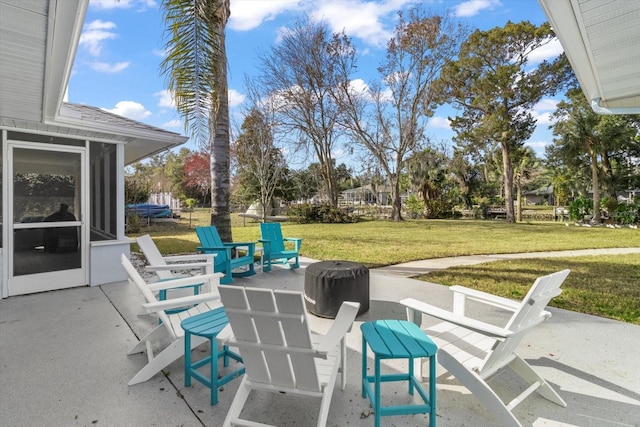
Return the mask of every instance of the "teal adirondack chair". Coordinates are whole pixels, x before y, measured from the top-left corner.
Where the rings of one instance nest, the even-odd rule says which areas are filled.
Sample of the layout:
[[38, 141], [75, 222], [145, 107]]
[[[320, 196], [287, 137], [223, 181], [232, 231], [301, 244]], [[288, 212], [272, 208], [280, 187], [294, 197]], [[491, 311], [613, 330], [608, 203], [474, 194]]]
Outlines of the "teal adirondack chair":
[[[233, 282], [233, 276], [238, 277], [245, 277], [255, 275], [254, 260], [255, 246], [257, 242], [239, 242], [227, 243], [222, 241], [214, 225], [205, 227], [197, 226], [195, 230], [201, 245], [197, 249], [198, 252], [207, 254], [212, 253], [217, 254], [214, 258], [214, 272], [220, 272], [226, 275], [220, 279], [220, 284], [229, 284]], [[233, 257], [237, 255], [238, 249], [246, 251], [245, 255]], [[242, 267], [246, 270], [232, 272], [236, 269]]]
[[[260, 223], [261, 235], [261, 239], [259, 239], [263, 246], [263, 271], [270, 271], [272, 262], [286, 264], [289, 268], [294, 269], [299, 267], [299, 252], [302, 240], [301, 238], [283, 238], [280, 223], [275, 222], [273, 223]], [[294, 242], [294, 249], [285, 249], [285, 242]], [[292, 258], [295, 262], [292, 264], [288, 263]]]

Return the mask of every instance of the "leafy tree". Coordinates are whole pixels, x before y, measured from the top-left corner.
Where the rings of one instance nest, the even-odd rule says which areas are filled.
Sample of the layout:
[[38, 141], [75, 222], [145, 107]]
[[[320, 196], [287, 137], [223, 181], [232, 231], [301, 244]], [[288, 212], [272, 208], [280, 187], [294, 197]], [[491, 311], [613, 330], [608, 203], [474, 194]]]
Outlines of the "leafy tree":
[[407, 173], [413, 189], [417, 190], [417, 195], [418, 199], [424, 202], [424, 213], [427, 218], [431, 217], [429, 210], [430, 202], [436, 200], [443, 198], [448, 198], [447, 189], [449, 160], [444, 151], [430, 147], [420, 152], [416, 153], [407, 160]]
[[[368, 150], [385, 173], [392, 189], [392, 219], [401, 220], [400, 178], [408, 155], [421, 148], [425, 141], [424, 128], [427, 120], [433, 113], [440, 94], [436, 82], [444, 64], [455, 55], [466, 32], [449, 14], [443, 16], [429, 15], [420, 8], [413, 8], [406, 17], [401, 12], [393, 37], [388, 41], [385, 59], [378, 68], [383, 84], [356, 85], [350, 80], [341, 79], [338, 96], [345, 112], [342, 123], [356, 143]], [[343, 61], [340, 76], [348, 76], [355, 67], [354, 61]]]
[[[341, 132], [337, 124], [340, 110], [331, 93], [340, 70], [337, 63], [353, 56], [354, 52], [344, 33], [332, 35], [325, 23], [314, 23], [308, 17], [298, 21], [284, 33], [281, 41], [269, 51], [260, 56], [260, 62], [263, 73], [260, 79], [262, 84], [277, 101], [281, 127], [281, 131], [288, 135], [291, 142], [295, 149], [313, 153], [319, 164], [319, 175], [324, 180], [328, 199], [333, 208], [337, 206], [339, 193], [334, 172], [334, 161], [332, 153], [337, 145]], [[347, 75], [339, 79], [349, 79]]]
[[195, 152], [185, 159], [183, 167], [183, 176], [184, 174], [183, 184], [186, 190], [193, 189], [198, 195], [201, 200], [206, 203], [207, 196], [209, 196], [211, 188], [210, 165], [210, 155], [204, 152]]
[[[593, 193], [593, 222], [597, 223], [601, 222], [600, 207], [602, 180], [608, 189], [607, 193], [609, 197], [614, 196], [615, 191], [612, 187], [614, 172], [613, 164], [622, 164], [626, 154], [635, 150], [635, 144], [634, 138], [638, 132], [634, 117], [599, 115], [593, 111], [579, 88], [572, 88], [567, 93], [567, 100], [559, 102], [554, 116], [556, 120], [552, 128], [555, 136], [554, 143], [547, 147], [547, 155], [550, 159], [560, 161], [574, 170], [588, 170], [590, 174], [591, 189]], [[617, 158], [617, 162], [612, 162], [612, 158]]]
[[468, 155], [463, 150], [455, 148], [453, 154], [453, 156], [449, 164], [449, 168], [452, 178], [457, 184], [458, 195], [467, 209], [472, 209], [472, 197], [480, 186], [480, 181], [482, 174], [477, 164], [471, 161]]
[[450, 62], [443, 69], [441, 82], [444, 87], [444, 100], [452, 102], [454, 106], [462, 111], [462, 115], [451, 119], [452, 128], [457, 132], [460, 139], [482, 146], [499, 144], [502, 154], [503, 187], [508, 221], [515, 222], [513, 199], [513, 153], [532, 135], [537, 121], [530, 112], [532, 108], [544, 95], [553, 94], [566, 83], [570, 74], [568, 62], [563, 54], [551, 62], [544, 61], [534, 68], [529, 65], [531, 53], [553, 41], [554, 34], [549, 24], [545, 23], [539, 27], [525, 21], [517, 24], [509, 22], [502, 28], [496, 28], [486, 31], [475, 30], [462, 45], [458, 59]]
[[314, 171], [311, 167], [315, 164], [311, 164], [309, 168], [302, 170], [293, 171], [290, 176], [291, 197], [287, 198], [290, 200], [307, 200], [309, 199], [318, 193], [322, 185], [321, 179]]
[[211, 186], [212, 190], [211, 211], [211, 224], [216, 226], [223, 241], [231, 241], [230, 201], [229, 116], [226, 50], [225, 43], [225, 27], [230, 14], [230, 0], [163, 0], [163, 5], [167, 39], [165, 50], [169, 53], [161, 65], [161, 71], [166, 76], [179, 112], [185, 120], [185, 124], [201, 145], [208, 148], [211, 158]]

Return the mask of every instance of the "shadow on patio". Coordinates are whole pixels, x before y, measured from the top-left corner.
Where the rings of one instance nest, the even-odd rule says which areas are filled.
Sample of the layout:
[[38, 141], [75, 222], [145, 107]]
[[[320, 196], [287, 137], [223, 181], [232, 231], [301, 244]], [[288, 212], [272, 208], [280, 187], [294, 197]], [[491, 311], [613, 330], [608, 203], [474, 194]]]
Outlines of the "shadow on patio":
[[[220, 426], [234, 395], [239, 381], [230, 382], [221, 392], [219, 405], [209, 406], [209, 390], [195, 381], [192, 387], [184, 388], [182, 359], [170, 366], [165, 375], [157, 375], [147, 382], [129, 387], [127, 382], [147, 360], [144, 354], [126, 356], [127, 350], [153, 325], [154, 319], [140, 315], [142, 298], [136, 288], [125, 282], [94, 288], [85, 287], [10, 298], [0, 301], [0, 384], [3, 394], [0, 404], [0, 419], [3, 425], [28, 426], [143, 426]], [[513, 411], [525, 426], [640, 426], [640, 380], [636, 347], [640, 339], [640, 326], [551, 308], [554, 317], [529, 333], [518, 352], [548, 380], [569, 405], [564, 409], [534, 394]], [[397, 301], [407, 297], [415, 297], [445, 308], [449, 307], [450, 295], [446, 287], [371, 271], [371, 309], [359, 317], [348, 339], [348, 372], [347, 389], [335, 388], [328, 426], [373, 426], [370, 406], [360, 393], [361, 322], [382, 318], [405, 319], [405, 309]], [[439, 426], [494, 426], [496, 420], [465, 388], [439, 368], [437, 413]], [[250, 397], [256, 420], [300, 426], [315, 425], [316, 401], [282, 399], [266, 394]], [[274, 267], [272, 272], [236, 280], [236, 284], [302, 290], [305, 266], [312, 260], [301, 260], [301, 269], [291, 271]], [[491, 379], [498, 393], [511, 397], [523, 386], [507, 371]], [[407, 426], [428, 425], [427, 415], [384, 417], [383, 425]], [[390, 402], [408, 402], [405, 387], [393, 384], [383, 389], [383, 398]], [[324, 332], [331, 321], [309, 315], [312, 328]], [[387, 370], [399, 368], [405, 361], [385, 363]]]

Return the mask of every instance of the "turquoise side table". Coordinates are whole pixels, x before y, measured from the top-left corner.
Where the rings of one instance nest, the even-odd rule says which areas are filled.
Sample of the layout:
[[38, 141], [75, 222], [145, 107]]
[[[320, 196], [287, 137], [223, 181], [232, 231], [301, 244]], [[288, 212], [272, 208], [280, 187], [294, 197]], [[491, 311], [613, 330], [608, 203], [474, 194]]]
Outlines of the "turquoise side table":
[[[191, 386], [191, 378], [194, 378], [211, 389], [211, 405], [218, 404], [218, 388], [224, 385], [246, 372], [244, 367], [238, 369], [222, 377], [218, 378], [218, 359], [223, 357], [223, 366], [228, 367], [230, 358], [242, 363], [242, 358], [237, 354], [231, 351], [227, 346], [223, 346], [223, 351], [219, 353], [216, 337], [220, 331], [228, 324], [228, 320], [223, 306], [216, 309], [187, 318], [180, 323], [185, 333], [184, 337], [185, 351], [185, 380], [184, 378], [185, 387]], [[202, 359], [192, 363], [191, 358], [191, 334], [203, 337], [208, 338], [210, 342], [210, 355]], [[211, 374], [209, 379], [197, 369], [210, 363], [210, 370]]]
[[[374, 410], [375, 419], [374, 423], [375, 427], [379, 427], [381, 416], [429, 413], [429, 427], [436, 427], [436, 360], [437, 346], [418, 326], [411, 322], [398, 320], [379, 320], [361, 324], [362, 338], [362, 398], [369, 398]], [[381, 382], [408, 381], [408, 392], [412, 396], [415, 388], [425, 404], [387, 406], [383, 407], [381, 403]], [[420, 383], [414, 376], [414, 358], [429, 357], [429, 395], [426, 394]], [[390, 374], [382, 374], [380, 364], [382, 359], [399, 359], [408, 358], [408, 373]], [[374, 375], [367, 375], [367, 346], [374, 353]]]

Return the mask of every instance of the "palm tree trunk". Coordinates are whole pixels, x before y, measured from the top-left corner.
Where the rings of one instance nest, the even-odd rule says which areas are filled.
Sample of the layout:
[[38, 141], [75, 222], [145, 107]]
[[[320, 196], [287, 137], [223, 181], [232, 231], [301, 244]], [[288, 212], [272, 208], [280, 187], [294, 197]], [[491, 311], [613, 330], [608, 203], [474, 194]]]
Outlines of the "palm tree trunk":
[[[215, 113], [213, 135], [210, 135], [212, 192], [211, 199], [211, 224], [217, 228], [223, 242], [232, 242], [232, 233], [230, 215], [230, 161], [229, 148], [230, 142], [227, 70], [226, 61], [220, 64], [217, 95], [218, 99], [217, 111]], [[221, 44], [220, 46], [222, 58], [226, 58], [226, 44], [223, 24], [227, 21], [222, 21], [218, 36]]]
[[502, 142], [503, 167], [504, 173], [503, 177], [506, 214], [506, 218], [507, 222], [515, 223], [513, 196], [513, 167], [510, 158], [510, 150], [507, 142]]
[[592, 180], [593, 202], [593, 216], [592, 221], [596, 224], [601, 224], [600, 209], [600, 199], [599, 182], [598, 171], [597, 154], [594, 149], [590, 149]]

